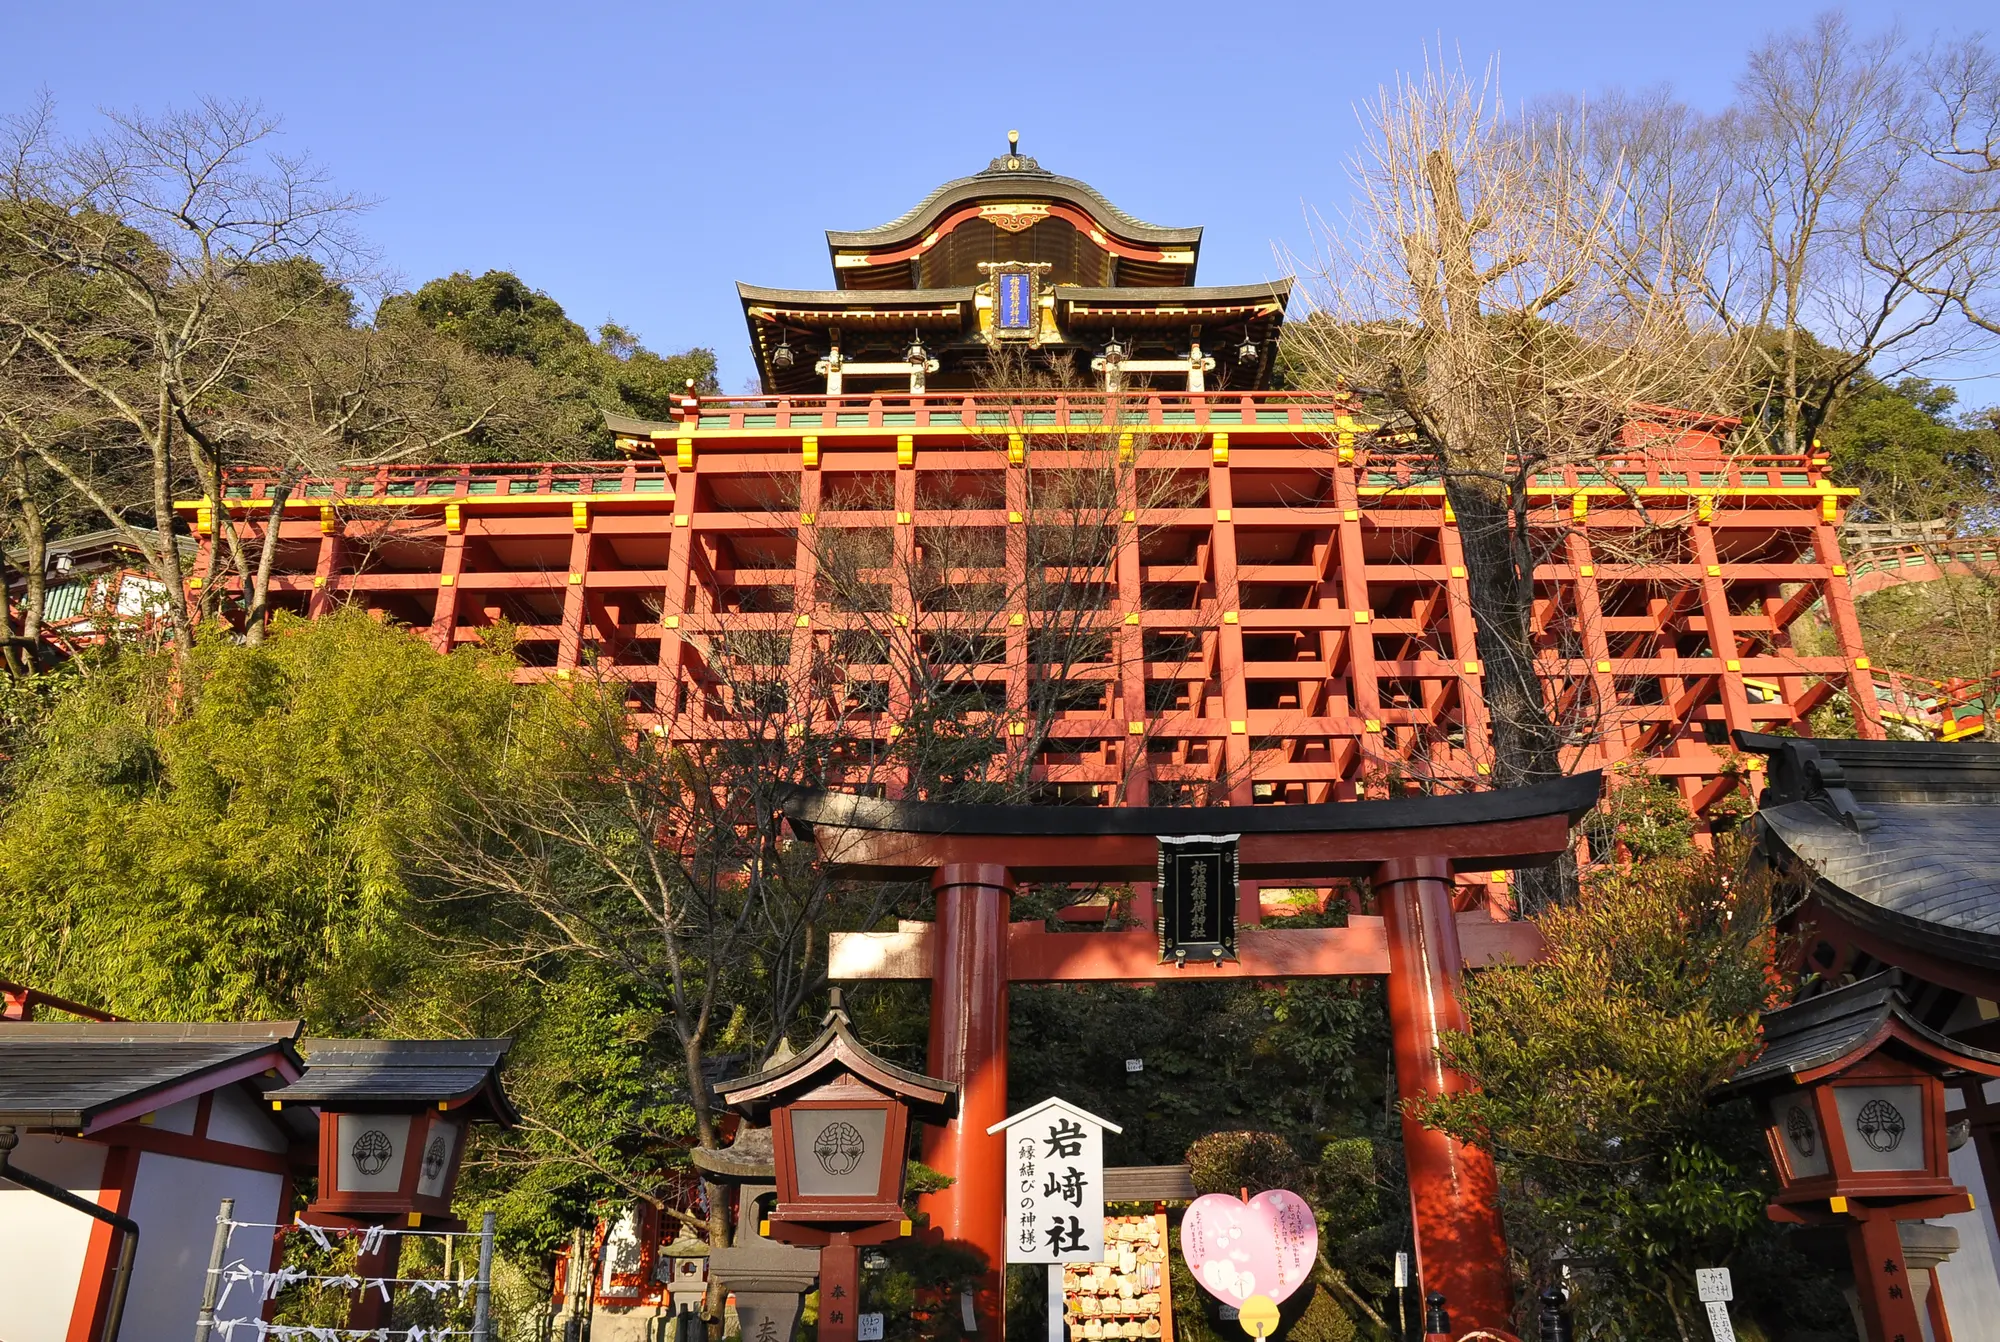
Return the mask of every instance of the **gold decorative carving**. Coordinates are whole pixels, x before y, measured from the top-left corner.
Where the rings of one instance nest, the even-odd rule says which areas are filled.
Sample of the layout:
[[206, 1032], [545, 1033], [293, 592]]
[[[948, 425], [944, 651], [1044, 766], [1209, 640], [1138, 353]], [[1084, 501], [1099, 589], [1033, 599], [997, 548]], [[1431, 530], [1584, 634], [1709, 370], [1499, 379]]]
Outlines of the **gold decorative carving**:
[[1046, 204], [1018, 203], [996, 203], [981, 206], [980, 217], [1008, 232], [1021, 233], [1049, 216], [1049, 210]]

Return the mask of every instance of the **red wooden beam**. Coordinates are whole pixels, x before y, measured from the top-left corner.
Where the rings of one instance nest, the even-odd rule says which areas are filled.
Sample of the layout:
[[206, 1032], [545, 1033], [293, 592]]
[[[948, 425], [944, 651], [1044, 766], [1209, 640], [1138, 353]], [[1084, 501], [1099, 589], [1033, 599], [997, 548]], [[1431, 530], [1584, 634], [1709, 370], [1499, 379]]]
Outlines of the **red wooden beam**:
[[[1391, 966], [1382, 919], [1355, 914], [1344, 928], [1245, 927], [1239, 935], [1238, 961], [1186, 966], [1160, 962], [1158, 937], [1151, 931], [1048, 932], [1040, 922], [1012, 923], [1007, 930], [1006, 978], [1015, 983], [1090, 982], [1182, 982], [1387, 974]], [[914, 923], [894, 933], [833, 933], [830, 945], [830, 978], [841, 981], [931, 981], [934, 967], [934, 933], [930, 924]], [[1494, 922], [1483, 910], [1456, 919], [1466, 965], [1479, 968], [1535, 961], [1545, 952], [1541, 933], [1531, 922]]]

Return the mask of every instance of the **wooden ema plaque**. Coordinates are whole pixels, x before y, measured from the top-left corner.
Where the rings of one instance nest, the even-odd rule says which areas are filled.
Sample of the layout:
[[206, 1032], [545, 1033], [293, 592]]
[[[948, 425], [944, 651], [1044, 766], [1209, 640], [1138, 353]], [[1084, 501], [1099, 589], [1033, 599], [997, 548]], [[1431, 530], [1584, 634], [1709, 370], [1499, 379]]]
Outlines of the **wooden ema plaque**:
[[1172, 1339], [1171, 1287], [1168, 1256], [1170, 1243], [1165, 1213], [1106, 1217], [1104, 1224], [1105, 1253], [1101, 1262], [1064, 1264], [1064, 1307], [1071, 1338], [1079, 1342], [1109, 1342], [1116, 1339]]

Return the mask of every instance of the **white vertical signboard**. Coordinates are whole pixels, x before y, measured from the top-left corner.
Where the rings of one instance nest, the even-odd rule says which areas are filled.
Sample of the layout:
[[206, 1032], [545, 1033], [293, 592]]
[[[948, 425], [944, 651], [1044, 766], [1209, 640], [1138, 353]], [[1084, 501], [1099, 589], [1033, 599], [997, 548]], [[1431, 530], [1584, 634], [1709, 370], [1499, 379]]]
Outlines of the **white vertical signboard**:
[[1103, 1258], [1104, 1246], [1103, 1133], [1122, 1128], [1062, 1100], [1052, 1097], [987, 1129], [1006, 1136], [1007, 1262], [1019, 1264], [1095, 1261]]
[[1733, 1299], [1733, 1284], [1728, 1268], [1705, 1268], [1696, 1270], [1698, 1295], [1705, 1308], [1715, 1342], [1735, 1342], [1735, 1335], [1728, 1315], [1727, 1302]]

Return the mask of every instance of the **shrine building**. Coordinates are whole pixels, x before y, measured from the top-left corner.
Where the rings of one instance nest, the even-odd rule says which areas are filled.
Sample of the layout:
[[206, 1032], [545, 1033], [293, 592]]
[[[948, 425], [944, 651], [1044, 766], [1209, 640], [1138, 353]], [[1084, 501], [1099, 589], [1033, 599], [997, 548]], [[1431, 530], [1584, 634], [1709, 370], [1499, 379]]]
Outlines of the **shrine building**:
[[[1015, 147], [876, 229], [828, 232], [832, 289], [739, 288], [763, 393], [690, 396], [663, 422], [606, 416], [623, 455], [600, 462], [394, 464], [308, 480], [277, 502], [274, 474], [234, 470], [221, 499], [179, 503], [205, 550], [191, 571], [241, 586], [207, 555], [225, 518], [250, 554], [278, 519], [272, 607], [316, 615], [349, 603], [425, 631], [441, 650], [482, 643], [504, 626], [523, 680], [598, 676], [621, 682], [636, 723], [691, 740], [772, 722], [771, 702], [748, 703], [717, 660], [717, 638], [745, 634], [784, 643], [796, 676], [781, 713], [791, 730], [838, 732], [868, 764], [850, 782], [897, 792], [880, 759], [926, 675], [950, 660], [968, 719], [1019, 734], [1050, 797], [1074, 804], [1171, 804], [1199, 796], [1273, 806], [1377, 796], [1392, 776], [1445, 790], [1485, 787], [1493, 762], [1463, 548], [1444, 487], [1426, 456], [1375, 427], [1348, 393], [1271, 386], [1290, 282], [1195, 286], [1201, 229], [1143, 225], [1082, 182], [1046, 171]], [[1674, 783], [1697, 812], [1743, 807], [1746, 758], [1728, 748], [1731, 731], [1805, 730], [1815, 709], [1844, 698], [1857, 735], [1883, 734], [1838, 533], [1854, 490], [1834, 483], [1823, 455], [1761, 456], [1738, 449], [1733, 421], [1636, 406], [1617, 450], [1598, 460], [1549, 467], [1531, 477], [1538, 667], [1580, 770], [1634, 761]], [[1099, 520], [1119, 536], [1090, 580], [1092, 644], [1055, 665], [1041, 652], [1026, 555], [1078, 517], [1049, 500], [1062, 476], [1102, 470], [1124, 491]], [[836, 538], [880, 547], [857, 593], [824, 596], [826, 549]], [[912, 576], [962, 545], [986, 545], [990, 565], [924, 588]], [[967, 612], [971, 591], [998, 592], [989, 611]]]
[[763, 389], [775, 395], [973, 391], [993, 387], [996, 361], [1011, 353], [1066, 373], [1073, 384], [1195, 392], [1261, 390], [1268, 384], [1292, 280], [1225, 286], [1194, 285], [1202, 229], [1160, 227], [1134, 219], [1084, 182], [1047, 172], [1010, 137], [1009, 151], [976, 175], [947, 182], [902, 216], [871, 229], [826, 232], [835, 288], [825, 291], [738, 285]]

